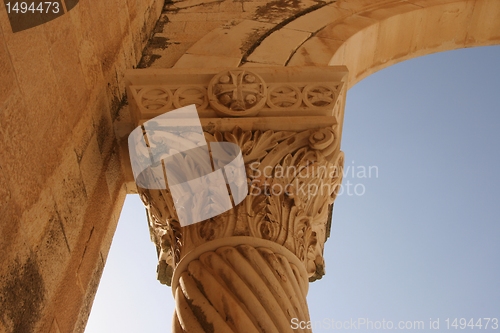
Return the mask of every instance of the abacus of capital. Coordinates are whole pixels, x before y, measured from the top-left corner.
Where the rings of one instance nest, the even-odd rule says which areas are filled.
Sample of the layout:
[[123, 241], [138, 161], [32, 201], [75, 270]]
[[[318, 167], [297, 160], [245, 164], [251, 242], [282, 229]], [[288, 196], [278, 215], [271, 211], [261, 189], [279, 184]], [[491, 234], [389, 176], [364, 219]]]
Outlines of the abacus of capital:
[[[233, 142], [241, 147], [250, 193], [240, 204], [222, 214], [199, 223], [181, 227], [169, 189], [162, 190], [137, 188], [146, 207], [151, 235], [158, 252], [158, 280], [172, 287], [176, 303], [173, 325], [173, 332], [311, 332], [307, 329], [291, 330], [291, 318], [309, 321], [306, 297], [309, 283], [324, 276], [323, 247], [329, 234], [333, 204], [342, 176], [343, 154], [340, 150], [343, 114], [347, 85], [347, 70], [344, 66], [332, 67], [302, 67], [134, 70], [128, 72], [126, 78], [131, 113], [136, 126], [163, 113], [191, 104], [196, 105], [207, 142]], [[203, 207], [192, 207], [194, 212]]]

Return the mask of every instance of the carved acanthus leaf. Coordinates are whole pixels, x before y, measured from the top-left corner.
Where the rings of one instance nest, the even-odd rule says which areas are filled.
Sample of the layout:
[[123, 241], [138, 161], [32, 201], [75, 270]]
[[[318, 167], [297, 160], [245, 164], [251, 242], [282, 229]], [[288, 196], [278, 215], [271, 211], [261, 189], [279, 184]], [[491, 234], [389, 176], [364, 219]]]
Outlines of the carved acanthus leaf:
[[[169, 190], [142, 190], [143, 200], [147, 203], [151, 226], [155, 241], [164, 255], [161, 259], [169, 263], [173, 268], [186, 253], [207, 242], [221, 238], [235, 236], [250, 236], [272, 241], [284, 246], [295, 254], [303, 263], [312, 280], [320, 278], [323, 273], [323, 247], [326, 239], [329, 208], [333, 202], [342, 177], [343, 156], [339, 149], [339, 143], [332, 128], [324, 128], [299, 132], [279, 131], [244, 131], [236, 126], [231, 132], [204, 133], [208, 142], [231, 142], [240, 145], [246, 166], [250, 194], [239, 205], [228, 211], [205, 221], [184, 227], [180, 227]], [[217, 199], [201, 197], [194, 203], [200, 207], [191, 207], [193, 211], [198, 211], [217, 203]], [[196, 176], [197, 171], [196, 166], [188, 163], [190, 170], [183, 170]]]

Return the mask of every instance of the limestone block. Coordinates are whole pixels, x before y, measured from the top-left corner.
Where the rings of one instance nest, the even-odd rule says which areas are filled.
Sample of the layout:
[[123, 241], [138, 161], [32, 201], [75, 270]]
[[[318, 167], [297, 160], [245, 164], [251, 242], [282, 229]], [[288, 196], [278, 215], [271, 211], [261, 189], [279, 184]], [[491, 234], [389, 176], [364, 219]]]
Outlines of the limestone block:
[[328, 65], [332, 57], [344, 43], [342, 41], [319, 37], [311, 37], [297, 49], [288, 63], [288, 66], [311, 66], [318, 65], [323, 66]]
[[207, 14], [205, 13], [190, 13], [181, 12], [177, 13], [167, 14], [167, 15], [169, 22], [190, 22], [188, 21], [202, 22], [207, 20]]
[[115, 224], [112, 222], [114, 201], [110, 198], [104, 172], [100, 172], [98, 175], [99, 182], [95, 194], [88, 203], [89, 208], [84, 215], [87, 222], [81, 233], [78, 247], [80, 256], [76, 259], [78, 264], [76, 271], [78, 278], [78, 282], [84, 295], [87, 292], [89, 285], [93, 279], [96, 272], [102, 269], [103, 263], [100, 255], [102, 242], [110, 226]]
[[[48, 300], [52, 299], [56, 296], [58, 287], [64, 277], [61, 273], [66, 271], [67, 267], [70, 263], [71, 256], [64, 229], [60, 217], [52, 206], [51, 212], [51, 216], [48, 222], [44, 237], [36, 251], [37, 255], [36, 256], [41, 275], [43, 279], [46, 291], [45, 296]], [[29, 222], [36, 224], [33, 220]]]
[[227, 23], [227, 20], [212, 20], [214, 21], [198, 22], [186, 22], [184, 32], [188, 34], [193, 34], [198, 33], [199, 37], [200, 38], [208, 32], [221, 27], [227, 28], [230, 24]]
[[121, 189], [124, 179], [123, 172], [121, 166], [120, 159], [118, 155], [117, 147], [115, 147], [110, 157], [106, 166], [105, 172], [106, 182], [108, 187], [108, 191], [110, 195], [110, 199], [113, 199]]
[[393, 16], [380, 22], [378, 32], [377, 41], [377, 45], [373, 61], [375, 66], [397, 59], [404, 57], [412, 53], [415, 37], [415, 29], [414, 27], [419, 25], [421, 20], [421, 13], [418, 11], [413, 11], [411, 12]]
[[348, 10], [343, 9], [336, 6], [328, 5], [330, 6], [325, 6], [311, 12], [299, 17], [288, 24], [286, 26], [287, 29], [291, 29], [314, 33], [322, 28], [327, 25], [335, 21], [338, 21], [350, 14]]
[[360, 31], [368, 27], [377, 23], [377, 21], [363, 16], [353, 15], [346, 18], [340, 22], [336, 22], [327, 26], [317, 33], [316, 36], [319, 37], [328, 38], [336, 40], [345, 41]]
[[305, 0], [303, 1], [273, 1], [263, 2], [259, 1], [255, 2], [251, 2], [244, 6], [245, 9], [254, 13], [253, 19], [263, 22], [267, 22], [275, 24], [281, 23], [292, 18], [300, 16], [308, 11], [317, 9], [327, 4], [324, 2], [318, 3], [318, 1], [310, 0]]
[[500, 17], [500, 2], [492, 0], [487, 1], [475, 1], [474, 8], [470, 23], [466, 42], [466, 46], [487, 45], [498, 44], [500, 40], [500, 20], [497, 19]]
[[[38, 110], [44, 110], [59, 109], [58, 105], [60, 96], [57, 90], [57, 85], [55, 73], [51, 65], [50, 49], [45, 36], [42, 25], [13, 34], [8, 34], [4, 35], [6, 44], [15, 70], [17, 79], [29, 114], [37, 120], [33, 119], [37, 129], [35, 132], [44, 132], [48, 130], [52, 121], [52, 117], [41, 117]], [[36, 66], [26, 66], [27, 63], [36, 63]], [[37, 43], [30, 43], [25, 41], [37, 40]], [[46, 24], [54, 24], [56, 20]], [[24, 124], [29, 125], [34, 122]]]
[[219, 10], [220, 12], [229, 13], [238, 13], [243, 12], [243, 2], [235, 1], [229, 1], [225, 0], [227, 1], [222, 1], [219, 6]]
[[204, 55], [195, 55], [186, 53], [175, 63], [174, 68], [200, 68], [217, 66], [223, 63], [229, 66], [234, 67], [239, 65], [241, 58], [239, 57], [214, 56]]
[[251, 20], [245, 20], [235, 26], [222, 27], [211, 31], [202, 38], [187, 51], [188, 54], [195, 55], [220, 56], [235, 58], [240, 58], [243, 54], [242, 47], [247, 40], [252, 40], [257, 33], [259, 35], [268, 29], [273, 28], [271, 24], [259, 22]]
[[95, 133], [91, 138], [88, 145], [83, 154], [80, 163], [80, 168], [87, 196], [91, 196], [93, 194], [96, 187], [103, 164], [102, 158], [99, 149]]
[[49, 333], [61, 333], [59, 329], [59, 327], [57, 323], [57, 320], [54, 318], [53, 322], [50, 329]]
[[75, 326], [74, 331], [77, 332], [84, 332], [86, 323], [90, 314], [91, 309], [94, 299], [104, 267], [104, 263], [102, 258], [98, 257], [96, 261], [97, 263], [97, 267], [93, 269], [91, 278], [86, 288], [86, 292], [83, 296], [83, 301], [81, 302], [81, 306], [76, 313], [78, 315]]
[[[37, 119], [32, 119], [30, 114], [24, 104], [23, 97], [20, 91], [16, 89], [4, 103], [0, 115], [0, 127], [2, 128], [3, 136], [2, 149], [0, 149], [0, 161], [4, 174], [9, 176], [9, 182], [17, 185], [10, 189], [12, 197], [20, 206], [21, 211], [25, 210], [38, 200], [38, 195], [42, 187], [42, 179], [40, 169], [41, 165], [37, 163], [33, 164], [33, 158], [39, 158], [42, 152], [33, 150], [34, 146], [39, 146], [40, 142], [37, 142], [32, 139], [39, 139], [38, 133], [33, 129]], [[32, 132], [26, 131], [27, 124]], [[40, 171], [37, 173], [32, 171]]]
[[51, 56], [51, 64], [54, 71], [57, 84], [58, 95], [62, 97], [61, 100], [68, 127], [72, 128], [80, 118], [80, 112], [75, 112], [75, 108], [80, 108], [86, 105], [89, 98], [89, 92], [88, 92], [77, 49], [78, 41], [71, 24], [71, 20], [60, 20], [58, 26], [54, 25], [44, 25], [44, 32], [47, 39]]
[[[365, 29], [360, 31], [350, 38], [349, 43], [346, 44], [345, 53], [345, 64], [350, 70], [350, 76], [349, 80], [351, 84], [358, 81], [357, 78], [365, 74], [363, 73], [372, 67], [376, 50], [379, 25], [379, 24], [372, 25]], [[361, 49], [365, 50], [361, 53], [357, 51]]]
[[[156, 34], [156, 35], [160, 34], [164, 34], [164, 37], [174, 36], [179, 33], [184, 32], [186, 25], [192, 21], [171, 21], [169, 20], [167, 24], [164, 25], [162, 32]], [[196, 23], [191, 23], [192, 26], [196, 27]], [[196, 30], [194, 27], [192, 30]], [[195, 32], [197, 31], [193, 31], [191, 32]]]
[[10, 59], [10, 55], [8, 53], [3, 36], [3, 34], [0, 34], [0, 73], [2, 73], [0, 76], [0, 105], [2, 105], [8, 97], [17, 87], [17, 83], [13, 66]]
[[380, 21], [386, 19], [390, 17], [399, 15], [420, 9], [423, 7], [414, 4], [402, 2], [390, 2], [385, 4], [383, 3], [375, 7], [369, 8], [363, 11], [360, 11], [358, 15], [365, 17], [371, 18]]
[[114, 204], [109, 223], [107, 227], [104, 232], [100, 248], [100, 256], [105, 264], [106, 262], [112, 242], [114, 234], [116, 230], [122, 208], [127, 192], [124, 185], [118, 189], [118, 192], [113, 193], [112, 200]]
[[98, 57], [96, 53], [96, 45], [94, 41], [90, 39], [80, 39], [80, 43], [77, 47], [78, 52], [82, 66], [82, 70], [86, 79], [87, 89], [90, 90], [95, 86], [102, 82], [103, 78], [102, 67]]
[[184, 0], [168, 5], [168, 10], [182, 10], [191, 9], [191, 12], [196, 12], [219, 11], [219, 3], [225, 0]]
[[[56, 206], [50, 189], [45, 189], [42, 191], [43, 197], [29, 209], [22, 212], [22, 216], [20, 222], [20, 235], [28, 248], [32, 251], [36, 251], [39, 244], [43, 243], [42, 240], [46, 235], [48, 230], [53, 227], [54, 222], [60, 224], [59, 218], [57, 215]], [[65, 245], [66, 251], [68, 247]]]
[[[7, 177], [3, 176], [4, 177], [0, 177], [0, 216], [8, 216], [4, 214], [8, 211], [8, 210], [11, 199], [12, 193], [11, 195], [10, 185]], [[5, 175], [6, 173], [2, 164], [5, 163], [5, 159], [4, 162], [0, 162], [0, 173]], [[0, 142], [3, 142], [4, 138], [2, 131], [0, 129]], [[0, 228], [4, 228], [7, 227], [4, 223]], [[0, 161], [2, 161], [1, 157], [3, 157], [0, 152]], [[6, 233], [0, 233], [4, 235], [8, 233]], [[0, 247], [0, 252], [2, 249]]]
[[457, 2], [457, 0], [407, 0], [407, 2], [420, 6], [424, 8], [430, 7], [434, 6], [447, 4]]
[[75, 249], [84, 223], [83, 215], [87, 207], [87, 195], [81, 173], [76, 154], [73, 147], [69, 146], [64, 152], [62, 161], [55, 176], [50, 180], [53, 184], [51, 187], [52, 195], [54, 198], [58, 215], [61, 221], [70, 251]]
[[[346, 47], [346, 43], [342, 43], [341, 45], [334, 53], [328, 64], [330, 66], [335, 66], [342, 65], [346, 64], [345, 53]], [[350, 81], [349, 84], [350, 88], [353, 85]]]
[[[415, 43], [412, 47], [420, 53], [424, 50], [428, 49], [427, 53], [431, 50], [435, 52], [452, 49], [464, 45], [466, 40], [468, 22], [472, 13], [474, 6], [473, 2], [457, 2], [433, 7], [432, 10], [427, 10], [425, 16], [420, 22], [420, 28], [415, 36]], [[439, 34], [435, 33], [439, 30]]]
[[[157, 57], [151, 65], [150, 68], [170, 68], [174, 66], [178, 62], [180, 58], [184, 56], [186, 52], [195, 42], [190, 42], [183, 40], [183, 42], [174, 42], [166, 47], [165, 52], [154, 53], [153, 57]], [[189, 59], [185, 59], [182, 61], [186, 61]], [[179, 66], [183, 66], [181, 63]], [[196, 55], [192, 57], [197, 57]]]
[[300, 45], [310, 37], [311, 33], [283, 28], [274, 32], [261, 43], [247, 59], [250, 61], [269, 64], [285, 65], [291, 56]]
[[[243, 11], [246, 12], [251, 13], [252, 15], [260, 8], [264, 7], [268, 2], [264, 1], [244, 1], [243, 3], [242, 1], [243, 7]], [[255, 15], [254, 19], [260, 21], [262, 18], [257, 15]]]
[[43, 280], [34, 254], [32, 251], [28, 256], [19, 258], [11, 263], [9, 275], [5, 276], [0, 276], [1, 283], [0, 288], [1, 299], [0, 316], [2, 319], [0, 326], [3, 332], [35, 332], [39, 331], [39, 322], [42, 317], [45, 304], [47, 304], [44, 296], [45, 290]]
[[111, 63], [109, 59], [111, 50], [115, 52], [113, 45], [107, 45], [110, 40], [110, 33], [106, 25], [108, 24], [107, 20], [101, 20], [102, 15], [99, 12], [102, 6], [97, 3], [83, 1], [79, 6], [78, 10], [81, 12], [82, 26], [85, 30], [81, 32], [87, 37], [83, 39], [93, 41], [94, 48], [93, 51], [96, 57], [101, 60], [102, 70], [104, 73], [110, 69]]
[[103, 156], [108, 156], [112, 149], [115, 144], [114, 140], [115, 140], [114, 134], [112, 130], [113, 127], [112, 122], [112, 118], [111, 112], [107, 111], [117, 112], [120, 102], [115, 94], [120, 96], [119, 92], [108, 92], [108, 95], [114, 96], [114, 98], [111, 102], [111, 108], [108, 103], [108, 99], [103, 96], [99, 101], [102, 105], [97, 105], [96, 109], [101, 112], [93, 114], [93, 122], [95, 130], [96, 138], [98, 145], [100, 154]]
[[92, 116], [91, 112], [84, 112], [81, 116], [80, 120], [73, 129], [71, 136], [72, 145], [77, 156], [78, 163], [82, 158], [83, 154], [95, 132]]
[[273, 64], [266, 64], [255, 62], [247, 61], [245, 62], [238, 67], [244, 68], [259, 67], [281, 67], [281, 65]]

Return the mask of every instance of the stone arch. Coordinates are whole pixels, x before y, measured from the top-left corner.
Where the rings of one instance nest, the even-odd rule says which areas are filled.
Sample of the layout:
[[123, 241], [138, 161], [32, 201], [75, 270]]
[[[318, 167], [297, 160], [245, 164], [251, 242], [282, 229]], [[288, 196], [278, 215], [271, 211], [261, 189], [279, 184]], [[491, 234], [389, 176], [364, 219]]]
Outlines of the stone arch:
[[[400, 1], [391, 0], [363, 1], [347, 1], [341, 0], [315, 8], [311, 8], [274, 26], [256, 21], [246, 20], [238, 24], [232, 31], [238, 31], [240, 35], [257, 35], [251, 46], [245, 48], [240, 39], [234, 38], [235, 34], [219, 31], [223, 28], [213, 30], [199, 40], [175, 63], [174, 67], [255, 66], [346, 65], [350, 72], [349, 87], [371, 74], [395, 63], [431, 53], [469, 47], [492, 45], [500, 43], [500, 21], [495, 18], [500, 17], [500, 2], [493, 0], [422, 0]], [[214, 52], [214, 45], [215, 41], [220, 48]]]

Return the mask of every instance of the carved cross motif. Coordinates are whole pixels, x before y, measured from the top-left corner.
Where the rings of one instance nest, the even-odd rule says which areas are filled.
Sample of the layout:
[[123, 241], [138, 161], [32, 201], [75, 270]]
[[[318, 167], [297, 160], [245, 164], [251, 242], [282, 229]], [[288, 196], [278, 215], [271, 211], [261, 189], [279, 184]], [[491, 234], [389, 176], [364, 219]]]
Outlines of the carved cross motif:
[[240, 111], [246, 110], [246, 104], [252, 105], [256, 103], [260, 88], [260, 84], [255, 82], [256, 78], [254, 75], [243, 72], [229, 72], [230, 76], [224, 75], [218, 79], [220, 83], [216, 85], [215, 94], [219, 97], [219, 101], [233, 110]]
[[242, 71], [225, 71], [217, 75], [213, 78], [209, 87], [209, 92], [211, 91], [212, 95], [210, 99], [212, 107], [222, 112], [237, 115], [242, 112], [250, 113], [261, 108], [265, 102], [266, 94], [266, 86], [262, 78], [257, 74], [247, 70]]

